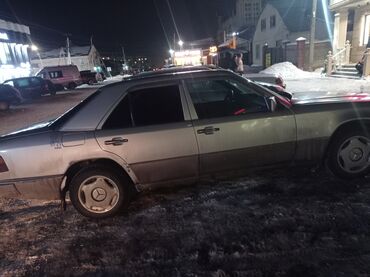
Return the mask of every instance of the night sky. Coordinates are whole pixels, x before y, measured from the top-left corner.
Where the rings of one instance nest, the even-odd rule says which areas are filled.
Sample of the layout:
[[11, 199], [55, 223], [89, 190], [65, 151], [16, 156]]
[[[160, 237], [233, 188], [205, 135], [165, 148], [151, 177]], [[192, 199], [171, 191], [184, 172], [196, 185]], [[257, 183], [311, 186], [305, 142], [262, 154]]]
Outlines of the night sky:
[[35, 43], [46, 49], [61, 47], [65, 42], [65, 33], [70, 34], [72, 42], [77, 45], [84, 45], [89, 44], [92, 35], [94, 43], [101, 52], [108, 54], [120, 53], [120, 45], [124, 46], [128, 56], [144, 55], [150, 57], [156, 63], [163, 59], [170, 47], [169, 43], [173, 43], [174, 33], [177, 33], [167, 3], [169, 1], [181, 39], [186, 42], [192, 40], [215, 36], [217, 28], [217, 15], [228, 14], [233, 0], [103, 0], [99, 1], [75, 0], [52, 1], [40, 0], [0, 0], [0, 18], [11, 19], [30, 26], [32, 37]]

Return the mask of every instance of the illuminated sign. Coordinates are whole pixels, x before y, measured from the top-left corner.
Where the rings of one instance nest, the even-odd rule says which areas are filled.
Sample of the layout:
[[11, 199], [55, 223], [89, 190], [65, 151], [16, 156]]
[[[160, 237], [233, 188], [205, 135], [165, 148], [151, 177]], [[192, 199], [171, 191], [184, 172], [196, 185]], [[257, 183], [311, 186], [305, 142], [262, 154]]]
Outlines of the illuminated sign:
[[213, 46], [209, 48], [209, 50], [211, 54], [216, 53], [217, 53], [218, 49], [217, 46]]
[[0, 39], [5, 40], [9, 40], [7, 33], [4, 33], [0, 32]]

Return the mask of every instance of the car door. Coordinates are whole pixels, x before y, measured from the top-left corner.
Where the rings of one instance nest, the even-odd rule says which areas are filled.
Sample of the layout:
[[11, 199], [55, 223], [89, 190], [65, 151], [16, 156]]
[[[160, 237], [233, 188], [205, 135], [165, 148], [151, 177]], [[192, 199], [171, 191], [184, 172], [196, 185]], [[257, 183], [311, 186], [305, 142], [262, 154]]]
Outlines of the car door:
[[38, 96], [43, 94], [43, 86], [42, 88], [43, 83], [40, 80], [40, 79], [32, 77], [31, 79], [30, 77], [30, 87], [32, 91], [32, 94], [36, 96], [36, 95]]
[[197, 144], [183, 92], [178, 83], [160, 83], [131, 89], [109, 116], [100, 129], [96, 131], [96, 137], [100, 145], [104, 150], [115, 154], [123, 158], [142, 184], [149, 184], [180, 179], [190, 179], [197, 178], [199, 165]]
[[231, 170], [272, 164], [291, 161], [294, 155], [296, 140], [296, 125], [293, 113], [287, 108], [280, 104], [275, 112], [271, 111], [266, 100], [266, 96], [256, 90], [260, 89], [265, 93], [263, 88], [256, 85], [252, 86], [249, 82], [241, 78], [221, 77], [223, 78], [199, 79], [189, 79], [185, 81], [186, 95], [188, 101], [199, 148], [200, 156], [200, 174], [207, 174], [226, 170]]

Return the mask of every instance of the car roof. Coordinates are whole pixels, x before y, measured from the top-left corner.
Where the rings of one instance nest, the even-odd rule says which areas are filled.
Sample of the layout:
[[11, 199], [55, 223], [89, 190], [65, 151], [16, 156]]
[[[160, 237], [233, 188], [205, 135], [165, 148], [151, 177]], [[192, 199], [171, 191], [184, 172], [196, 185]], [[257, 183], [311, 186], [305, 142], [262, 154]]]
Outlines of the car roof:
[[135, 80], [139, 80], [151, 78], [155, 78], [167, 76], [180, 75], [192, 73], [209, 72], [229, 72], [229, 70], [222, 69], [215, 66], [183, 66], [181, 67], [176, 67], [166, 68], [155, 71], [144, 72], [137, 75], [132, 76], [123, 78], [124, 81]]
[[34, 78], [41, 79], [40, 77], [35, 76], [32, 76], [28, 77], [23, 77], [17, 78], [9, 79], [5, 81], [4, 82], [4, 83], [10, 81], [14, 81], [28, 79]]

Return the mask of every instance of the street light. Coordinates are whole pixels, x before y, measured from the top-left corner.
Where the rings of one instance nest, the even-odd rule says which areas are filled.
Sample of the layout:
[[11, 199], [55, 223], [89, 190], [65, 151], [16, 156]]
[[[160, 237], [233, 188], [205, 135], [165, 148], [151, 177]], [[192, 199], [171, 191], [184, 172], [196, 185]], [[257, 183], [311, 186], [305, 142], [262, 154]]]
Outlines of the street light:
[[184, 44], [185, 43], [181, 40], [180, 39], [178, 43], [181, 48]]
[[169, 52], [172, 57], [175, 51], [172, 49], [170, 49]]
[[38, 51], [38, 47], [35, 45], [31, 45], [31, 50], [34, 51]]

